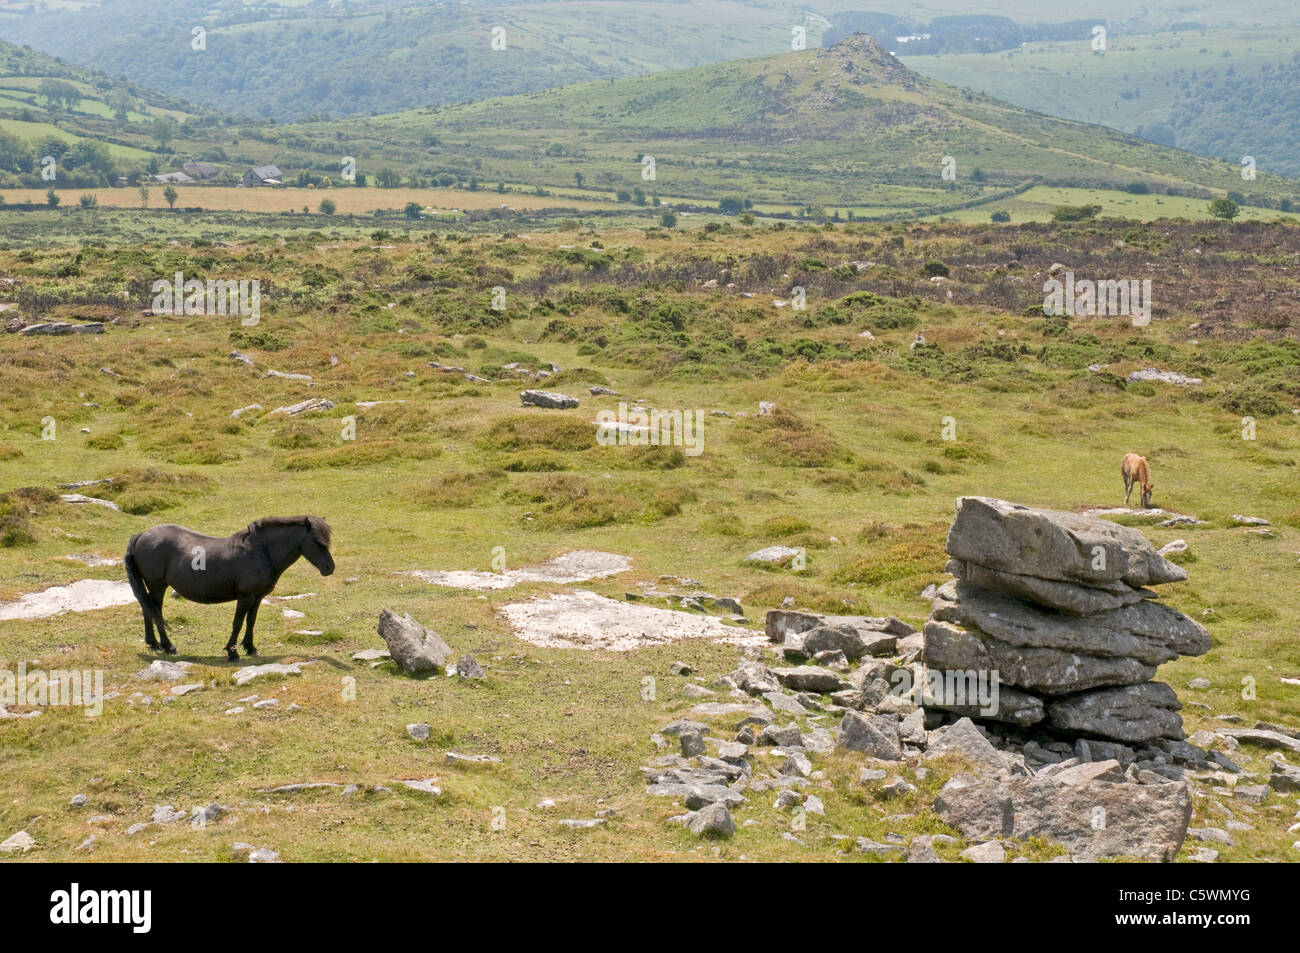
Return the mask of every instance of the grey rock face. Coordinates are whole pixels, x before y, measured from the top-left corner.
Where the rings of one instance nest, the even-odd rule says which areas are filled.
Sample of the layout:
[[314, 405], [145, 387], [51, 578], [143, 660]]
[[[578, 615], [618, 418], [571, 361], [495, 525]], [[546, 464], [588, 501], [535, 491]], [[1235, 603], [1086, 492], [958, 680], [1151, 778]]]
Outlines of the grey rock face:
[[1193, 811], [1189, 787], [1184, 781], [1148, 785], [1099, 781], [1077, 784], [1058, 778], [1039, 775], [984, 779], [968, 774], [957, 774], [943, 787], [935, 801], [935, 810], [943, 820], [973, 839], [1045, 837], [1064, 844], [1071, 852], [1100, 857], [1126, 856], [1169, 862], [1181, 846]]
[[851, 711], [846, 713], [842, 722], [838, 745], [847, 749], [860, 752], [870, 757], [893, 761], [903, 760], [897, 719], [892, 716], [882, 715], [867, 716]]
[[1104, 586], [1086, 585], [994, 570], [971, 562], [954, 559], [947, 562], [947, 571], [966, 583], [986, 589], [1006, 592], [1034, 603], [1072, 613], [1082, 615], [1133, 605], [1155, 595], [1150, 589], [1135, 588], [1118, 581]]
[[1153, 546], [1139, 531], [1103, 520], [1067, 512], [1033, 508], [987, 497], [963, 497], [957, 501], [956, 517], [947, 537], [946, 548], [950, 556], [998, 571], [1098, 586], [1120, 581], [1132, 587], [1186, 580], [1186, 571], [1160, 557]]
[[923, 656], [928, 666], [938, 670], [972, 670], [998, 673], [1000, 683], [1048, 695], [1060, 695], [1104, 686], [1137, 684], [1154, 677], [1155, 667], [1131, 658], [1095, 656], [1053, 648], [1017, 647], [988, 636], [982, 636], [953, 626], [932, 622], [927, 623]]
[[450, 646], [436, 633], [427, 629], [407, 615], [399, 616], [385, 608], [381, 614], [377, 631], [387, 644], [393, 659], [405, 671], [416, 674], [442, 670], [446, 665], [452, 653]]
[[1174, 690], [1164, 683], [1148, 682], [1140, 685], [1093, 690], [1051, 700], [1047, 707], [1049, 724], [1060, 730], [1082, 734], [1094, 734], [1131, 743], [1141, 743], [1161, 738], [1183, 739], [1181, 719], [1176, 713], [1181, 707]]
[[1082, 616], [1047, 611], [991, 590], [958, 583], [953, 601], [942, 595], [934, 602], [933, 618], [974, 627], [1014, 647], [1049, 648], [1115, 658], [1132, 658], [1152, 667], [1184, 655], [1202, 655], [1211, 647], [1208, 632], [1197, 622], [1160, 603], [1148, 601]]

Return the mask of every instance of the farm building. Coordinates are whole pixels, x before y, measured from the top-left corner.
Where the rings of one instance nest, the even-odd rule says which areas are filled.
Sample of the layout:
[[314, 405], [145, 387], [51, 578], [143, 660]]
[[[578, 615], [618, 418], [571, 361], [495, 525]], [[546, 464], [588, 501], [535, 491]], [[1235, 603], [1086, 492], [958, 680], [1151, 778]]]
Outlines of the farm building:
[[241, 179], [241, 187], [278, 186], [282, 184], [282, 172], [274, 165], [263, 166], [250, 168]]

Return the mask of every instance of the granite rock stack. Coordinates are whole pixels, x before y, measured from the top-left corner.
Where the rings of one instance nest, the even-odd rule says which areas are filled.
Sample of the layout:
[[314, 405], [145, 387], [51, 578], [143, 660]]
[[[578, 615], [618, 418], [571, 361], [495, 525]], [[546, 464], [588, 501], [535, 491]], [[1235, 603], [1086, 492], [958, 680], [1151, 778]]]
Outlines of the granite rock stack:
[[1111, 739], [1129, 744], [1183, 738], [1180, 703], [1170, 686], [1153, 680], [1158, 665], [1184, 655], [1201, 655], [1210, 649], [1210, 637], [1202, 625], [1157, 601], [1150, 586], [1186, 580], [1186, 571], [1164, 559], [1140, 531], [1079, 514], [1034, 508], [991, 498], [962, 497], [947, 539], [948, 569], [956, 578], [938, 589], [924, 633], [922, 660], [933, 673], [953, 673], [939, 684], [955, 685], [972, 672], [997, 679], [998, 704], [978, 709], [970, 699], [940, 691], [924, 707], [1078, 736]]

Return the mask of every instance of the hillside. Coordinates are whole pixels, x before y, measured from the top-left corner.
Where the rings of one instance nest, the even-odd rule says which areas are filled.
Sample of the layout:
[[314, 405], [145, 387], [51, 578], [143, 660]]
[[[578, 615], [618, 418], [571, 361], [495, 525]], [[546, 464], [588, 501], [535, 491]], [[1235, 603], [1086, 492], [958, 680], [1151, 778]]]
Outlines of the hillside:
[[1258, 168], [1293, 177], [1300, 175], [1300, 55], [1296, 51], [1300, 21], [1280, 28], [1195, 30], [1138, 35], [1123, 33], [1110, 36], [1105, 56], [1094, 54], [1086, 42], [1032, 43], [1008, 52], [916, 55], [910, 45], [899, 52], [908, 66], [928, 76], [1045, 113], [1079, 121], [1095, 122], [1181, 149], [1238, 162], [1245, 155], [1255, 156]]
[[[790, 49], [790, 25], [805, 20], [796, 3], [757, 4], [726, 0], [666, 4], [655, 0], [478, 4], [389, 2], [243, 4], [205, 0], [117, 0], [101, 7], [53, 11], [0, 21], [0, 35], [238, 116], [286, 122], [317, 115], [352, 116], [507, 95], [587, 80], [632, 75]], [[205, 52], [191, 50], [191, 30], [199, 24], [207, 30]], [[505, 50], [492, 49], [493, 28], [504, 29]], [[810, 22], [808, 45], [817, 46], [822, 28]]]
[[[634, 189], [704, 202], [735, 193], [771, 209], [843, 205], [860, 215], [913, 214], [987, 201], [1033, 184], [1119, 188], [1138, 179], [1154, 190], [1179, 190], [1204, 197], [1242, 185], [1238, 166], [1208, 160], [1095, 126], [1057, 120], [912, 73], [866, 34], [856, 34], [833, 47], [382, 117], [296, 127], [293, 133], [310, 149], [340, 138], [373, 153], [383, 150], [428, 175], [448, 171], [481, 179], [551, 185], [582, 181], [588, 189]], [[1263, 173], [1251, 190], [1273, 199], [1298, 196], [1296, 183]], [[643, 178], [641, 156], [649, 154], [657, 161], [653, 183]], [[953, 178], [944, 178], [945, 156], [953, 159]]]
[[[214, 117], [190, 103], [0, 40], [0, 187], [29, 186], [83, 187], [112, 185], [118, 175], [161, 169], [174, 158], [172, 143], [187, 136], [197, 137], [201, 128], [212, 126]], [[57, 159], [57, 176], [52, 183], [41, 178], [40, 160], [49, 154]]]

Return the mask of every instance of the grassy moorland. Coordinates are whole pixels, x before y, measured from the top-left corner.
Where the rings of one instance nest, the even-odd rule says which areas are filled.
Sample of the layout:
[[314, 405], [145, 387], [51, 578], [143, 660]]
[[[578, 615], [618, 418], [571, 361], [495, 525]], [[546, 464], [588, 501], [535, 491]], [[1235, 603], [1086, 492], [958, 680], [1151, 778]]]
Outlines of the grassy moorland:
[[[101, 668], [113, 697], [97, 719], [63, 708], [0, 723], [0, 834], [27, 829], [41, 845], [27, 860], [72, 860], [90, 832], [96, 860], [227, 860], [236, 840], [276, 848], [287, 859], [834, 859], [853, 836], [945, 830], [926, 806], [950, 769], [934, 771], [897, 801], [856, 782], [858, 761], [842, 751], [824, 758], [825, 817], [808, 816], [802, 845], [782, 838], [790, 819], [752, 798], [728, 843], [700, 842], [667, 819], [678, 805], [646, 796], [638, 769], [656, 754], [648, 735], [691, 708], [668, 665], [686, 660], [704, 685], [736, 666], [737, 648], [694, 641], [618, 654], [539, 648], [515, 638], [496, 610], [506, 603], [565, 587], [537, 584], [479, 594], [425, 584], [404, 573], [418, 569], [490, 569], [495, 546], [518, 568], [579, 547], [629, 554], [633, 570], [585, 587], [613, 597], [671, 573], [741, 599], [752, 629], [785, 598], [819, 609], [925, 618], [921, 588], [944, 577], [943, 539], [956, 496], [974, 493], [1069, 509], [1122, 502], [1119, 456], [1132, 449], [1150, 458], [1157, 505], [1207, 522], [1171, 530], [1140, 521], [1155, 544], [1186, 538], [1188, 582], [1162, 588], [1165, 600], [1210, 627], [1212, 651], [1161, 667], [1181, 696], [1188, 733], [1222, 715], [1300, 724], [1300, 661], [1294, 579], [1300, 554], [1300, 334], [1294, 321], [1300, 229], [1286, 224], [1098, 221], [1079, 225], [736, 227], [475, 236], [441, 233], [376, 244], [310, 233], [218, 246], [206, 241], [0, 250], [4, 320], [107, 320], [105, 334], [39, 338], [0, 333], [0, 600], [85, 578], [121, 579], [120, 567], [87, 568], [69, 555], [119, 557], [130, 535], [162, 521], [226, 535], [267, 514], [317, 513], [332, 522], [337, 573], [323, 579], [303, 562], [284, 575], [277, 594], [311, 596], [262, 608], [257, 662], [313, 660], [299, 675], [236, 686], [222, 652], [232, 608], [167, 601], [173, 638], [204, 688], [173, 700], [132, 676], [150, 662], [134, 606], [0, 623], [0, 667]], [[486, 667], [486, 681], [418, 680], [351, 660], [353, 651], [382, 646], [374, 627], [382, 607], [412, 614]], [[621, 398], [588, 396], [595, 383], [656, 407], [726, 412], [706, 418], [703, 453], [595, 445], [594, 415]], [[1154, 316], [1145, 328], [1121, 318], [1044, 318], [1040, 285], [1057, 261], [1083, 276], [1153, 279]], [[190, 277], [259, 278], [265, 298], [258, 326], [228, 318], [143, 315], [151, 282], [180, 270]], [[1251, 825], [1221, 859], [1290, 860], [1294, 803], [1275, 794], [1258, 809], [1226, 800]], [[512, 363], [564, 368], [541, 386], [582, 397], [575, 411], [521, 408]], [[198, 832], [183, 823], [124, 833], [162, 803], [187, 809], [216, 800], [234, 813]], [[804, 572], [765, 571], [741, 565], [746, 553], [777, 542], [806, 548]], [[309, 780], [392, 786], [343, 798], [335, 788], [269, 796], [257, 789]], [[1129, 370], [1150, 366], [1203, 378], [1197, 387], [1125, 382]], [[121, 508], [59, 503], [59, 484], [112, 477], [84, 490]], [[318, 395], [334, 409], [290, 420], [264, 412]], [[436, 798], [391, 784], [393, 778], [435, 776], [443, 793]], [[604, 828], [575, 831], [556, 822], [613, 810]], [[499, 756], [501, 764], [446, 765], [446, 751]], [[226, 713], [252, 694], [280, 699], [278, 708]], [[1232, 525], [1234, 513], [1271, 519], [1269, 536]], [[1266, 771], [1265, 750], [1234, 753], [1249, 771]], [[1031, 843], [1013, 852], [1041, 860], [1060, 849]], [[773, 305], [805, 286], [807, 310]], [[490, 384], [431, 368], [430, 361], [462, 367]], [[433, 725], [427, 743], [406, 736], [411, 722]], [[312, 383], [265, 377], [267, 369], [311, 375]], [[489, 308], [492, 287], [508, 290], [504, 312]], [[1209, 798], [1197, 798], [1196, 825], [1210, 819]], [[941, 439], [945, 416], [955, 419], [956, 440]], [[777, 414], [756, 416], [759, 400], [775, 401]]]

